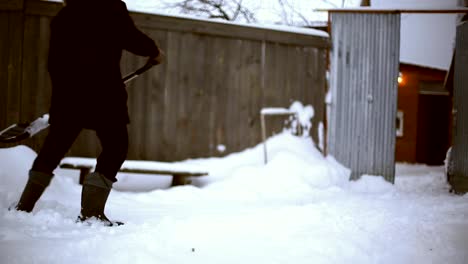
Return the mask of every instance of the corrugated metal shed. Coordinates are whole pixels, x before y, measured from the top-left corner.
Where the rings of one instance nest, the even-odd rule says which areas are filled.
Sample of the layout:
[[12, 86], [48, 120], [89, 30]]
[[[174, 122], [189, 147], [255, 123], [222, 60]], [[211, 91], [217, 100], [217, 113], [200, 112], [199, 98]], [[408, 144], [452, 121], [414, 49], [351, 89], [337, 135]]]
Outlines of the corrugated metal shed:
[[454, 124], [452, 153], [451, 154], [453, 175], [449, 179], [452, 186], [455, 192], [464, 193], [468, 192], [468, 77], [467, 73], [468, 67], [468, 22], [465, 22], [457, 27], [457, 35], [455, 63], [454, 84]]
[[396, 12], [367, 12], [363, 13], [349, 12], [330, 12], [332, 42], [330, 87], [331, 95], [330, 116], [328, 134], [328, 152], [344, 165], [352, 170], [351, 179], [358, 179], [362, 174], [381, 175], [389, 182], [394, 182], [395, 166], [395, 154], [397, 98], [398, 85], [400, 34], [400, 14]]

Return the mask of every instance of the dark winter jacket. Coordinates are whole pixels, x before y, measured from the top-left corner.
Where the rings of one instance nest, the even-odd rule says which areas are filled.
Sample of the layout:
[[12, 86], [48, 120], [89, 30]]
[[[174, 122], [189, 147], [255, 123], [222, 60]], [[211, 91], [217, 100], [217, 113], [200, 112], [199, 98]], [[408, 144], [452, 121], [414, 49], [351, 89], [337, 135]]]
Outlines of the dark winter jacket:
[[52, 83], [52, 94], [49, 123], [53, 124], [57, 122], [65, 123], [69, 122], [80, 123], [83, 127], [94, 129], [100, 126], [106, 126], [117, 123], [128, 123], [127, 94], [125, 87], [121, 79], [120, 64], [121, 54], [124, 49], [138, 55], [153, 57], [158, 56], [159, 50], [154, 41], [137, 29], [128, 13], [125, 3], [119, 0], [76, 0], [64, 7], [52, 20], [48, 64], [48, 68]]

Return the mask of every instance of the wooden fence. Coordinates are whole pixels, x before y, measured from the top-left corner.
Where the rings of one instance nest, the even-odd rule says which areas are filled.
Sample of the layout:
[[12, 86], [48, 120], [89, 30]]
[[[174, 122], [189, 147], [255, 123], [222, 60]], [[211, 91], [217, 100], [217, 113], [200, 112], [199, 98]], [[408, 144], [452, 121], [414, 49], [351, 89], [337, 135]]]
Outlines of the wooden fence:
[[[167, 54], [166, 63], [151, 70], [128, 85], [129, 99], [128, 103], [131, 121], [129, 128], [130, 146], [128, 158], [133, 159], [170, 161], [201, 157], [220, 156], [254, 146], [261, 141], [259, 112], [262, 107], [287, 107], [296, 100], [313, 105], [315, 112], [312, 135], [316, 143], [318, 139], [318, 124], [324, 120], [324, 101], [326, 85], [326, 55], [330, 40], [325, 37], [222, 23], [139, 13], [131, 13], [137, 26], [156, 41]], [[10, 0], [0, 3], [0, 128], [19, 121], [29, 121], [48, 112], [51, 88], [46, 65], [47, 61], [50, 22], [53, 16], [62, 8], [62, 4], [35, 0]], [[70, 150], [69, 155], [93, 157], [100, 151], [99, 143], [92, 131], [84, 131]], [[143, 65], [146, 59], [125, 53], [122, 62], [122, 73], [126, 74]], [[48, 133], [44, 132], [34, 138], [21, 142], [30, 146], [37, 151]], [[227, 147], [225, 152], [218, 151], [219, 144]], [[12, 146], [4, 144], [0, 147]]]

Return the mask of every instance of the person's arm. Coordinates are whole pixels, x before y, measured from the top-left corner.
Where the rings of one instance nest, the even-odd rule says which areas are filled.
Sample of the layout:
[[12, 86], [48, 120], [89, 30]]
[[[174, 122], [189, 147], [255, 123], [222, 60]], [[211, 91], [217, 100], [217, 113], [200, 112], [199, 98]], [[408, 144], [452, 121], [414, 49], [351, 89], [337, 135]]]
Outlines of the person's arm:
[[[133, 21], [130, 16], [124, 2], [120, 1], [119, 16], [121, 21], [122, 31], [122, 40], [124, 49], [137, 55], [150, 57], [156, 61], [159, 61], [155, 58], [162, 57], [161, 52], [159, 48], [152, 39], [136, 28]], [[162, 58], [160, 61], [162, 62]]]

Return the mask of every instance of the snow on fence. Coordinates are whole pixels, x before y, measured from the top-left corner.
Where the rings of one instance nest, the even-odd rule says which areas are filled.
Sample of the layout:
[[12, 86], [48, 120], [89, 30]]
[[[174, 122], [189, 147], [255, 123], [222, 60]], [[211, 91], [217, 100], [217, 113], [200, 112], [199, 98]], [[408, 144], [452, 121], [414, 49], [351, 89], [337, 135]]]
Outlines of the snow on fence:
[[[163, 65], [156, 67], [128, 84], [129, 98], [128, 102], [131, 121], [129, 128], [130, 140], [129, 159], [171, 161], [195, 157], [223, 155], [250, 147], [261, 142], [260, 109], [268, 106], [287, 107], [295, 100], [315, 108], [315, 116], [311, 126], [317, 128], [324, 116], [324, 98], [326, 86], [326, 55], [330, 40], [326, 35], [309, 33], [280, 30], [142, 13], [132, 12], [132, 16], [137, 26], [158, 42], [167, 55], [167, 62]], [[62, 7], [60, 3], [32, 0], [11, 0], [0, 3], [0, 39], [9, 39], [0, 46], [0, 65], [2, 74], [0, 78], [0, 128], [21, 121], [30, 121], [48, 112], [51, 88], [46, 67], [49, 35], [49, 25], [52, 18]], [[93, 133], [85, 130], [76, 141], [68, 155], [94, 157], [99, 151], [99, 143]], [[131, 72], [143, 64], [145, 59], [125, 53], [122, 62], [122, 74]], [[37, 137], [23, 142], [37, 150], [43, 141], [46, 133], [41, 133]], [[318, 132], [315, 128], [310, 135], [318, 142]], [[219, 151], [220, 144], [226, 147], [224, 152]]]

